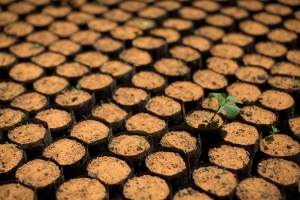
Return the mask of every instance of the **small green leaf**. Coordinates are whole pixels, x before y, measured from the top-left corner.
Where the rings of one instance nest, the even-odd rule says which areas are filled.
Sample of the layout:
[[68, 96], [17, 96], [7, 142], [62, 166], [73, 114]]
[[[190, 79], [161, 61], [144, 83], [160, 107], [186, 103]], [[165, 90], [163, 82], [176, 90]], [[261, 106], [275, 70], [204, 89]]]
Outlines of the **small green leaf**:
[[211, 116], [203, 112], [203, 115], [209, 120], [211, 120]]
[[144, 144], [141, 140], [139, 143], [140, 148], [141, 147], [145, 145]]
[[209, 93], [209, 98], [213, 98], [214, 97], [218, 100], [219, 106], [220, 107], [225, 104], [226, 96], [226, 94], [224, 93]]
[[34, 46], [36, 48], [43, 48], [43, 46], [37, 43], [35, 43]]
[[224, 109], [228, 118], [230, 119], [234, 119], [240, 112], [240, 109], [236, 106], [228, 104], [225, 104], [224, 107]]
[[76, 88], [77, 90], [81, 90], [82, 88], [80, 84], [78, 83], [77, 82]]
[[230, 102], [242, 104], [241, 102], [237, 100], [233, 97], [229, 95], [228, 96], [226, 99], [227, 102]]

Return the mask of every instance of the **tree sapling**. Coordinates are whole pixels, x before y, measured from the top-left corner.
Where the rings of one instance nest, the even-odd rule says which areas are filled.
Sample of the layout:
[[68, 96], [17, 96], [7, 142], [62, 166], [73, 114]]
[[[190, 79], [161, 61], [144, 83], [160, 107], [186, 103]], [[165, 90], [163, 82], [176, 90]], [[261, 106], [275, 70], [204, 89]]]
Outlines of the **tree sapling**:
[[209, 93], [209, 98], [213, 98], [214, 97], [217, 99], [218, 103], [218, 108], [212, 117], [210, 115], [206, 114], [204, 114], [205, 116], [208, 120], [208, 124], [214, 121], [214, 117], [218, 114], [222, 112], [224, 110], [226, 114], [229, 119], [234, 119], [240, 112], [240, 108], [235, 105], [229, 103], [236, 103], [243, 104], [237, 100], [233, 97], [229, 95], [227, 97], [225, 93]]

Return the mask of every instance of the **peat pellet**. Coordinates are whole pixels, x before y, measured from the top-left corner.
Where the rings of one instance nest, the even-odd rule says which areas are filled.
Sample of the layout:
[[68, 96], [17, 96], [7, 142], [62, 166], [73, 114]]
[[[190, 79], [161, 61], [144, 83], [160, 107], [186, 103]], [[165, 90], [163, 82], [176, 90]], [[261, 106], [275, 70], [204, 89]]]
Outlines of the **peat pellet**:
[[207, 164], [209, 165], [202, 165], [197, 169], [192, 172], [193, 182], [196, 186], [198, 188], [213, 196], [215, 198], [225, 198], [230, 199], [232, 198], [234, 194], [234, 190], [238, 183], [238, 180], [237, 175], [221, 167], [215, 166], [211, 164]]
[[276, 90], [265, 90], [260, 96], [258, 100], [263, 105], [269, 108], [271, 108], [277, 110], [279, 114], [279, 125], [282, 131], [288, 130], [287, 129], [287, 121], [294, 113], [295, 101], [293, 97], [289, 94], [288, 93]]
[[13, 199], [15, 198], [23, 200], [24, 199], [31, 200], [35, 200], [37, 199], [35, 191], [29, 187], [24, 185], [17, 182], [14, 182], [10, 181], [12, 182], [2, 183], [0, 186], [0, 198], [3, 199]]
[[[185, 81], [189, 80], [191, 70], [185, 63], [181, 61], [175, 56], [172, 56], [176, 58], [163, 58], [159, 60], [156, 61], [153, 66], [156, 72], [157, 72], [163, 76], [168, 80], [168, 83], [171, 83], [177, 80]], [[176, 49], [173, 50], [177, 52], [175, 53], [174, 51], [174, 54], [182, 56], [184, 56], [186, 55], [182, 55], [182, 51], [180, 50], [176, 51]], [[186, 58], [182, 58], [180, 59], [184, 59]], [[191, 57], [192, 59], [194, 58], [192, 57]], [[187, 60], [189, 59], [188, 57]]]
[[78, 81], [78, 83], [80, 86], [82, 88], [91, 93], [95, 93], [96, 102], [99, 102], [111, 98], [113, 90], [114, 92], [116, 85], [116, 84], [115, 80], [110, 76], [105, 74], [99, 74], [92, 74], [84, 76]]
[[57, 66], [62, 64], [67, 60], [66, 57], [67, 56], [62, 55], [62, 54], [49, 51], [48, 51], [36, 56], [31, 58], [31, 61], [36, 64], [40, 66], [49, 72], [54, 70]]
[[0, 102], [6, 103], [11, 101], [16, 97], [22, 94], [26, 91], [26, 88], [21, 84], [11, 81], [3, 81], [1, 82], [0, 83]]
[[208, 15], [205, 19], [206, 24], [209, 25], [221, 28], [227, 32], [230, 32], [235, 29], [234, 28], [235, 24], [233, 19], [230, 17], [226, 15], [220, 14], [211, 14], [213, 15]]
[[215, 43], [217, 43], [221, 41], [221, 39], [225, 34], [224, 30], [223, 30], [220, 28], [212, 26], [202, 26], [194, 30], [194, 34], [197, 35], [199, 35], [208, 39], [209, 39]]
[[253, 51], [254, 43], [254, 37], [252, 37], [248, 35], [242, 33], [236, 32], [231, 32], [233, 33], [229, 33], [224, 36], [223, 35], [222, 41], [223, 43], [227, 43], [237, 45], [241, 47], [242, 47], [243, 50], [250, 53], [251, 52]]
[[184, 19], [178, 18], [169, 18], [165, 20], [164, 19], [162, 26], [165, 28], [172, 28], [178, 31], [183, 36], [184, 36], [188, 35], [192, 33], [194, 29], [194, 25], [192, 21]]
[[16, 37], [7, 35], [4, 33], [0, 33], [0, 49], [5, 49], [3, 50], [7, 49], [10, 46], [16, 43], [19, 40]]
[[187, 114], [185, 118], [185, 123], [192, 128], [196, 130], [200, 131], [200, 135], [202, 143], [202, 147], [201, 160], [206, 162], [207, 160], [208, 162], [208, 152], [212, 145], [223, 140], [219, 131], [223, 125], [226, 121], [219, 113], [215, 116], [213, 121], [208, 123], [208, 120], [205, 115], [213, 116], [215, 112], [216, 111], [205, 109], [195, 109], [193, 110], [192, 110], [188, 113]]
[[181, 41], [183, 45], [189, 46], [197, 50], [201, 53], [202, 61], [200, 67], [205, 67], [203, 66], [204, 62], [209, 55], [209, 51], [213, 44], [212, 41], [204, 37], [194, 34], [196, 35], [191, 35], [184, 37], [183, 37]]
[[149, 34], [157, 37], [161, 37], [165, 39], [168, 44], [168, 47], [171, 47], [179, 44], [180, 38], [180, 33], [178, 31], [171, 28], [157, 28], [150, 30]]
[[121, 1], [122, 0], [104, 0], [102, 1], [103, 5], [110, 7], [111, 8], [112, 8], [116, 7]]
[[38, 8], [43, 8], [41, 7], [45, 6], [51, 2], [50, 0], [42, 0], [38, 1], [32, 0], [26, 0], [25, 2], [31, 3], [31, 4], [36, 6]]
[[111, 75], [115, 80], [116, 78], [116, 83], [117, 85], [124, 84], [130, 82], [131, 79], [135, 72], [135, 68], [134, 68], [130, 65], [120, 61], [116, 60], [111, 60], [104, 63], [100, 66], [100, 72]]
[[256, 40], [260, 41], [261, 40], [265, 39], [268, 32], [269, 32], [269, 28], [265, 25], [261, 23], [251, 20], [245, 20], [239, 23], [239, 27], [242, 32], [251, 36], [256, 37]]
[[2, 181], [14, 178], [15, 174], [16, 171], [18, 167], [27, 161], [27, 157], [25, 151], [15, 144], [10, 143], [6, 143], [4, 144], [0, 144], [0, 153], [1, 151], [0, 157], [1, 163], [2, 163], [0, 167], [0, 177]]
[[17, 21], [19, 22], [14, 22], [7, 25], [3, 28], [3, 32], [9, 35], [16, 36], [14, 37], [22, 38], [26, 36], [34, 31], [34, 27], [31, 25], [25, 22]]
[[276, 63], [270, 70], [272, 75], [284, 75], [294, 77], [292, 76], [299, 77], [300, 77], [300, 67], [292, 63], [288, 62], [279, 62], [281, 63]]
[[55, 103], [59, 106], [63, 108], [69, 109], [73, 109], [72, 110], [76, 119], [79, 120], [85, 118], [82, 116], [87, 116], [91, 114], [91, 108], [94, 106], [95, 102], [95, 97], [93, 93], [91, 96], [91, 94], [83, 90], [73, 89], [69, 89], [71, 90], [64, 91], [56, 96], [55, 101]]
[[30, 114], [34, 114], [48, 106], [49, 102], [46, 96], [40, 94], [36, 92], [27, 92], [29, 93], [25, 93], [17, 97], [11, 101], [10, 105], [15, 108], [20, 109]]
[[300, 116], [298, 115], [296, 115], [292, 117], [288, 120], [289, 130], [290, 134], [291, 133], [293, 137], [299, 141], [300, 141]]
[[166, 121], [155, 116], [147, 113], [145, 112], [141, 112], [132, 116], [126, 120], [125, 125], [126, 130], [131, 131], [135, 131], [142, 132], [147, 136], [153, 138], [155, 145], [157, 145], [160, 140], [162, 135], [165, 131], [167, 128], [167, 123]]
[[290, 31], [291, 31], [295, 32], [298, 36], [299, 39], [300, 31], [299, 24], [300, 26], [299, 20], [293, 19], [287, 19], [289, 20], [285, 20], [283, 23], [284, 27]]
[[79, 53], [81, 49], [81, 45], [78, 44], [74, 42], [69, 39], [64, 39], [53, 42], [49, 47], [48, 47], [50, 51], [51, 51], [62, 54], [63, 55], [70, 58], [71, 57], [75, 56], [75, 54]]
[[159, 25], [161, 25], [162, 21], [167, 18], [167, 11], [161, 8], [153, 6], [149, 6], [141, 10], [137, 13], [138, 18], [139, 17], [145, 18], [153, 20]]
[[202, 152], [202, 147], [201, 143], [202, 143], [199, 133], [193, 129], [185, 125], [177, 125], [170, 128], [169, 128], [168, 132], [163, 135], [161, 140], [160, 141], [160, 145], [166, 147], [172, 147], [182, 151], [186, 154], [187, 157], [189, 162], [189, 166], [190, 170], [191, 170], [195, 169], [198, 165], [200, 160], [200, 156]]
[[90, 68], [77, 62], [66, 62], [68, 63], [64, 63], [55, 67], [55, 74], [59, 76], [69, 80], [70, 85], [75, 85], [77, 84], [79, 79], [90, 73]]
[[[110, 198], [118, 196], [122, 194], [122, 189], [124, 184], [127, 179], [132, 177], [133, 175], [133, 167], [132, 163], [128, 160], [120, 157], [111, 153], [102, 153], [90, 161], [87, 167], [87, 172], [89, 177], [96, 178], [108, 186], [109, 191], [110, 195]], [[115, 170], [110, 170], [113, 169]]]
[[194, 82], [202, 87], [205, 91], [205, 93], [216, 92], [224, 91], [226, 87], [228, 84], [228, 82], [225, 76], [221, 74], [215, 72], [209, 69], [206, 69], [202, 70], [198, 70], [193, 74], [193, 78], [192, 76]]
[[125, 131], [120, 133], [116, 135], [110, 140], [108, 145], [109, 151], [119, 156], [121, 156], [121, 158], [125, 158], [129, 160], [133, 163], [135, 171], [136, 172], [146, 171], [144, 160], [151, 150], [152, 150], [153, 146], [152, 138], [148, 137], [146, 137], [146, 134], [141, 132], [134, 131], [128, 132]]
[[282, 132], [278, 134], [273, 134], [266, 137], [262, 139], [259, 145], [260, 149], [265, 155], [290, 160], [298, 164], [299, 166], [300, 162], [300, 146], [299, 142], [298, 142], [291, 137]]
[[3, 11], [3, 9], [0, 14], [0, 20], [1, 18], [0, 27], [3, 27], [18, 20], [19, 16], [16, 14], [12, 12], [7, 11]]
[[35, 115], [35, 118], [47, 123], [49, 129], [51, 133], [52, 138], [55, 139], [64, 135], [68, 134], [68, 133], [73, 125], [75, 120], [72, 112], [61, 109], [55, 108], [56, 107], [51, 107], [47, 109], [39, 112]]
[[251, 176], [252, 154], [251, 150], [249, 148], [234, 144], [225, 142], [221, 142], [221, 143], [215, 145], [209, 150], [208, 155], [209, 161], [214, 164], [232, 171], [238, 174], [240, 180]]
[[272, 41], [280, 43], [285, 45], [288, 49], [292, 49], [296, 47], [297, 43], [297, 34], [295, 34], [295, 33], [282, 28], [272, 29], [267, 35], [267, 38]]
[[82, 53], [78, 54], [77, 54], [74, 60], [75, 61], [90, 68], [92, 70], [98, 70], [101, 65], [108, 61], [109, 57], [99, 52], [95, 51], [89, 51], [85, 52]]
[[154, 6], [161, 8], [167, 11], [168, 12], [168, 16], [174, 16], [172, 17], [178, 16], [178, 11], [181, 6], [181, 3], [177, 1], [156, 1], [154, 4]]
[[128, 180], [125, 184], [123, 190], [123, 195], [124, 195], [126, 199], [133, 199], [135, 200], [142, 199], [148, 200], [153, 199], [159, 199], [170, 200], [171, 198], [171, 189], [167, 181], [157, 175], [145, 174], [146, 175], [136, 176]]
[[246, 83], [253, 84], [259, 87], [261, 88], [262, 90], [269, 77], [267, 71], [262, 68], [253, 66], [241, 66], [243, 67], [239, 67], [235, 72], [235, 77], [239, 80]]
[[215, 44], [210, 50], [211, 55], [223, 58], [231, 59], [236, 60], [239, 62], [240, 62], [242, 57], [244, 53], [243, 49], [240, 47], [236, 45], [230, 44]]
[[43, 52], [45, 49], [44, 47], [38, 44], [37, 44], [30, 42], [22, 42], [17, 44], [16, 44], [9, 47], [9, 51], [15, 55], [20, 59], [21, 59], [25, 60], [37, 55]]
[[7, 10], [17, 14], [19, 15], [23, 15], [23, 16], [30, 13], [31, 12], [33, 12], [36, 8], [35, 6], [30, 3], [22, 1], [23, 2], [16, 2], [12, 3], [7, 6]]
[[52, 75], [54, 76], [45, 76], [38, 80], [33, 83], [33, 88], [38, 92], [50, 98], [50, 102], [54, 102], [54, 99], [55, 95], [67, 88], [69, 85], [69, 83], [67, 79], [58, 76]]
[[1, 112], [0, 119], [0, 130], [1, 130], [3, 135], [5, 135], [6, 134], [2, 132], [4, 131], [6, 132], [11, 129], [15, 126], [21, 123], [21, 121], [25, 120], [27, 118], [27, 114], [20, 110], [19, 109], [7, 107], [8, 108], [3, 107], [5, 108], [0, 108], [0, 114]]
[[184, 186], [188, 183], [188, 175], [189, 171], [188, 164], [189, 164], [186, 155], [176, 149], [169, 147], [158, 147], [153, 150], [145, 159], [145, 163], [146, 167], [149, 171], [162, 177], [169, 181], [172, 187], [175, 191]]
[[255, 49], [257, 53], [276, 59], [278, 61], [284, 60], [284, 58], [287, 52], [287, 48], [283, 45], [279, 43], [271, 41], [268, 41], [264, 42], [260, 42], [255, 45]]
[[205, 0], [206, 1], [197, 1], [193, 2], [192, 6], [203, 10], [210, 14], [214, 13], [220, 10], [221, 6], [218, 2]]
[[117, 27], [118, 23], [107, 19], [101, 18], [97, 18], [92, 20], [88, 23], [88, 24], [89, 29], [99, 32], [105, 35], [105, 34], [109, 33], [109, 32]]
[[145, 90], [149, 92], [151, 96], [162, 94], [166, 86], [167, 82], [167, 81], [164, 77], [157, 73], [152, 71], [140, 71], [140, 72], [135, 74], [132, 78], [131, 81], [134, 86]]
[[162, 95], [160, 96], [156, 96], [150, 99], [146, 106], [145, 105], [146, 110], [155, 115], [167, 121], [168, 125], [170, 126], [178, 124], [181, 124], [183, 120], [183, 114], [182, 105], [178, 102], [169, 97]]
[[204, 94], [204, 91], [202, 87], [197, 84], [193, 83], [189, 81], [177, 81], [175, 82], [170, 84], [165, 90], [165, 94], [170, 97], [180, 101], [182, 102], [184, 110], [184, 115], [190, 111], [191, 110], [197, 108]]
[[[294, 77], [295, 78], [288, 76], [274, 75], [276, 76], [270, 76], [267, 83], [268, 83], [269, 88], [279, 90], [287, 93], [291, 95], [295, 100], [296, 103], [297, 101], [297, 93], [299, 92], [300, 88], [300, 83], [298, 79]], [[295, 112], [298, 110], [296, 106], [295, 111]], [[294, 105], [297, 106], [297, 104]]]
[[236, 99], [244, 104], [250, 104], [256, 102], [261, 94], [261, 90], [256, 86], [252, 84], [240, 82], [236, 83], [233, 83], [226, 88], [229, 95], [233, 96]]
[[264, 56], [259, 54], [255, 54], [251, 53], [253, 54], [248, 54], [244, 55], [242, 59], [245, 66], [257, 66], [269, 71], [273, 66], [275, 64], [275, 60], [269, 57]]
[[101, 182], [96, 179], [88, 178], [83, 178], [85, 177], [81, 178], [77, 178], [71, 179], [68, 181], [62, 184], [57, 190], [56, 194], [56, 198], [57, 200], [70, 199], [74, 199], [83, 200], [89, 198], [87, 199], [96, 200], [105, 200], [109, 198], [108, 192], [105, 186]]
[[264, 5], [263, 2], [259, 1], [247, 1], [239, 0], [238, 2], [237, 0], [237, 5], [242, 8], [245, 9], [251, 13], [253, 13], [253, 14], [263, 10], [264, 9]]
[[300, 65], [300, 59], [299, 61], [300, 51], [295, 49], [293, 50], [291, 50], [287, 52], [286, 57], [287, 60], [297, 65]]
[[88, 13], [79, 11], [73, 11], [67, 15], [66, 18], [69, 21], [77, 25], [82, 28], [83, 28], [87, 27], [85, 25], [91, 20], [95, 18], [94, 16]]
[[198, 191], [198, 190], [191, 187], [186, 187], [188, 188], [179, 189], [181, 190], [176, 191], [175, 195], [173, 197], [174, 200], [195, 200], [199, 199], [208, 200], [212, 200], [212, 198], [210, 196], [203, 192]]
[[80, 140], [76, 138], [68, 136], [63, 136], [52, 143], [45, 148], [42, 154], [44, 157], [52, 159], [56, 161], [63, 169], [64, 177], [67, 179], [77, 176], [83, 173], [85, 173], [84, 172], [89, 160], [89, 156], [87, 148], [85, 144]]
[[110, 58], [117, 58], [119, 53], [124, 49], [124, 44], [120, 41], [107, 37], [106, 37], [98, 39], [94, 44], [94, 47], [96, 50], [109, 55]]
[[263, 12], [259, 12], [253, 15], [252, 18], [256, 21], [261, 23], [273, 29], [273, 28], [277, 28], [282, 22], [282, 18], [278, 15], [276, 14], [272, 14], [268, 12], [262, 11]]
[[79, 31], [71, 36], [70, 39], [74, 42], [81, 44], [83, 46], [84, 50], [87, 49], [92, 46], [95, 42], [95, 41], [101, 37], [101, 34], [96, 32], [92, 30], [81, 30], [83, 31]]
[[225, 76], [229, 82], [233, 82], [234, 80], [234, 76], [233, 76], [235, 72], [238, 68], [239, 66], [237, 62], [231, 59], [216, 57], [210, 57], [206, 59], [206, 64], [207, 68], [213, 71], [221, 74]]
[[41, 31], [36, 31], [32, 33], [26, 37], [26, 41], [35, 43], [40, 44], [43, 46], [48, 46], [55, 41], [56, 41], [60, 38], [51, 32], [46, 30], [39, 30]]
[[104, 124], [98, 121], [94, 120], [87, 119], [79, 122], [75, 124], [70, 132], [70, 136], [76, 137], [77, 138], [81, 140], [86, 144], [87, 144], [90, 157], [92, 157], [102, 152], [108, 151], [107, 144], [108, 146], [108, 140], [111, 136], [111, 131], [109, 127], [108, 127]]
[[292, 15], [293, 11], [290, 7], [279, 3], [270, 3], [266, 5], [265, 6], [265, 10], [270, 13], [278, 15], [282, 17], [287, 18]]
[[[16, 56], [12, 54], [3, 52], [0, 52], [0, 60], [2, 60], [2, 64], [1, 62], [0, 67], [1, 65], [0, 70], [0, 74], [1, 72], [0, 77], [1, 79], [5, 79], [9, 73], [9, 71], [13, 65], [17, 64], [18, 60]], [[1, 34], [0, 36], [0, 44], [1, 42]]]
[[262, 135], [260, 127], [251, 123], [240, 121], [233, 121], [235, 122], [228, 123], [224, 125], [221, 129], [221, 135], [224, 140], [230, 143], [239, 145], [247, 147], [251, 149], [254, 154], [259, 148], [259, 145], [262, 138]]
[[278, 112], [275, 110], [268, 108], [264, 106], [255, 104], [250, 104], [252, 105], [246, 105], [241, 108], [240, 113], [241, 118], [246, 121], [254, 124], [259, 125], [262, 130], [262, 136], [264, 137], [268, 135], [270, 130], [272, 126], [276, 126], [276, 125], [278, 122]]
[[147, 32], [157, 26], [156, 25], [156, 24], [154, 20], [143, 18], [136, 17], [126, 22], [125, 25], [136, 27], [144, 31], [144, 33], [148, 33]]
[[33, 26], [38, 28], [45, 27], [46, 27], [53, 22], [54, 18], [50, 16], [42, 13], [34, 13], [26, 16], [26, 21], [27, 23], [32, 25]]
[[132, 47], [131, 46], [131, 41], [139, 36], [140, 36], [144, 33], [143, 32], [141, 29], [134, 27], [128, 26], [124, 25], [126, 26], [120, 26], [110, 31], [110, 35], [115, 39], [122, 41], [125, 47], [126, 48]]
[[66, 16], [67, 16], [67, 14], [71, 12], [71, 7], [67, 6], [68, 5], [60, 6], [55, 6], [49, 5], [51, 6], [48, 6], [42, 9], [42, 13], [46, 14], [55, 18], [62, 18]]
[[149, 94], [145, 91], [144, 90], [132, 87], [128, 87], [124, 86], [125, 87], [121, 87], [117, 88], [113, 94], [112, 99], [119, 105], [123, 107], [128, 110], [132, 110], [133, 112], [137, 112], [142, 111], [149, 100], [150, 99]]
[[141, 10], [147, 7], [147, 3], [138, 1], [123, 1], [125, 2], [120, 2], [118, 5], [119, 8], [127, 12], [132, 13], [136, 13]]
[[113, 132], [114, 133], [118, 132], [119, 131], [123, 131], [125, 126], [125, 120], [129, 118], [131, 116], [131, 112], [127, 112], [125, 109], [121, 108], [115, 104], [111, 102], [106, 102], [99, 105], [98, 105], [92, 109], [92, 116], [97, 119], [109, 125]]
[[116, 8], [114, 8], [107, 11], [108, 12], [103, 13], [103, 17], [110, 20], [120, 23], [123, 23], [127, 21], [131, 18], [132, 18], [132, 14], [122, 10], [123, 9]]
[[38, 158], [30, 161], [26, 163], [17, 169], [15, 176], [16, 180], [28, 186], [33, 188], [36, 192], [38, 198], [45, 199], [51, 199], [55, 197], [55, 191], [64, 180], [63, 172], [57, 163], [43, 158]]
[[239, 183], [236, 189], [236, 197], [241, 200], [250, 198], [259, 199], [263, 198], [266, 199], [279, 199], [283, 198], [281, 192], [278, 188], [278, 187], [262, 178], [254, 177], [252, 178], [248, 178]]
[[193, 21], [195, 27], [203, 25], [204, 20], [207, 16], [207, 13], [204, 11], [200, 9], [192, 7], [187, 6], [183, 6], [179, 11], [179, 16], [183, 18], [184, 19]]
[[151, 57], [155, 60], [161, 58], [165, 55], [166, 55], [167, 48], [167, 44], [165, 40], [161, 38], [150, 36], [140, 36], [132, 41], [132, 46], [146, 51], [150, 53]]
[[243, 7], [235, 6], [226, 6], [228, 7], [223, 7], [220, 11], [222, 14], [227, 15], [231, 17], [236, 21], [239, 21], [244, 20], [248, 18], [249, 18], [249, 12], [245, 9], [241, 8]]
[[276, 185], [281, 188], [284, 188], [287, 193], [292, 192], [296, 188], [300, 178], [300, 170], [299, 166], [295, 163], [291, 161], [286, 160], [279, 158], [267, 158], [260, 161], [257, 166], [257, 171], [258, 175]]
[[119, 59], [120, 59], [124, 62], [129, 64], [135, 67], [135, 71], [140, 72], [138, 71], [144, 70], [148, 70], [152, 68], [151, 63], [152, 65], [153, 60], [150, 54], [146, 51], [141, 50], [133, 47], [122, 51], [119, 55]]
[[202, 68], [202, 57], [200, 53], [196, 50], [189, 46], [177, 45], [170, 49], [169, 48], [169, 53], [171, 56], [172, 57], [182, 61], [188, 66], [191, 72], [192, 73]]
[[10, 130], [8, 133], [8, 137], [9, 141], [19, 145], [24, 149], [28, 158], [28, 159], [32, 159], [36, 157], [41, 155], [45, 147], [49, 145], [52, 141], [51, 133], [50, 132], [46, 123], [40, 120], [36, 119], [30, 119], [23, 122], [22, 121], [22, 125]]
[[79, 27], [74, 23], [67, 21], [61, 20], [60, 20], [53, 22], [48, 28], [48, 30], [52, 32], [60, 37], [65, 38], [70, 36], [75, 33], [79, 30]]

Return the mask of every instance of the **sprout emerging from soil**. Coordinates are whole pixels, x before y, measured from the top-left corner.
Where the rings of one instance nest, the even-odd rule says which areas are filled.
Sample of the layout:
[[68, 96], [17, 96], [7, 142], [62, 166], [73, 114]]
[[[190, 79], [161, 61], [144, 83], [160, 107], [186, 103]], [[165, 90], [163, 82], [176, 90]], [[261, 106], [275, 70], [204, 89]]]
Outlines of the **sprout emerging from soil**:
[[272, 126], [272, 130], [270, 131], [271, 135], [267, 137], [269, 138], [267, 138], [268, 144], [271, 144], [274, 140], [273, 134], [274, 136], [274, 134], [279, 132], [280, 130], [279, 131], [276, 127]]
[[205, 116], [208, 120], [208, 124], [211, 122], [213, 122], [215, 116], [220, 113], [224, 110], [226, 114], [229, 119], [234, 119], [240, 112], [240, 108], [235, 105], [229, 104], [232, 103], [236, 103], [243, 104], [237, 100], [233, 97], [229, 95], [227, 97], [225, 93], [210, 93], [209, 96], [209, 98], [213, 98], [214, 97], [217, 99], [218, 103], [218, 108], [212, 117], [206, 113]]

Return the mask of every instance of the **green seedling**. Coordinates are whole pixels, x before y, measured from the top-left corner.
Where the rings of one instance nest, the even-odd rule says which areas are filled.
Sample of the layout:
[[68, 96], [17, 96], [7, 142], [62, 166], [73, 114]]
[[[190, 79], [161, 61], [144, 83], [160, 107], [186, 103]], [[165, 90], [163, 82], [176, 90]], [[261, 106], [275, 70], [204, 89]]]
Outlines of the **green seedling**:
[[299, 85], [300, 85], [300, 78], [296, 78], [294, 75], [292, 78], [293, 86], [296, 87]]
[[82, 115], [85, 120], [87, 120], [93, 115], [91, 114], [87, 116], [83, 115]]
[[36, 48], [43, 48], [43, 46], [37, 43], [35, 43], [34, 46]]
[[274, 137], [273, 136], [274, 134], [279, 132], [280, 130], [279, 131], [276, 127], [272, 126], [272, 130], [270, 131], [271, 135], [267, 137], [267, 141], [269, 145], [270, 144], [274, 141]]
[[236, 103], [243, 104], [237, 100], [233, 97], [229, 95], [227, 97], [225, 93], [210, 93], [209, 96], [209, 98], [213, 98], [214, 97], [217, 99], [218, 103], [218, 108], [212, 117], [210, 115], [206, 114], [204, 114], [205, 116], [208, 120], [208, 125], [210, 122], [214, 122], [214, 117], [218, 114], [222, 112], [224, 110], [226, 114], [229, 119], [234, 119], [240, 112], [240, 111], [239, 107], [236, 106], [229, 103]]
[[139, 147], [145, 146], [144, 145], [143, 141], [140, 141], [139, 143]]

